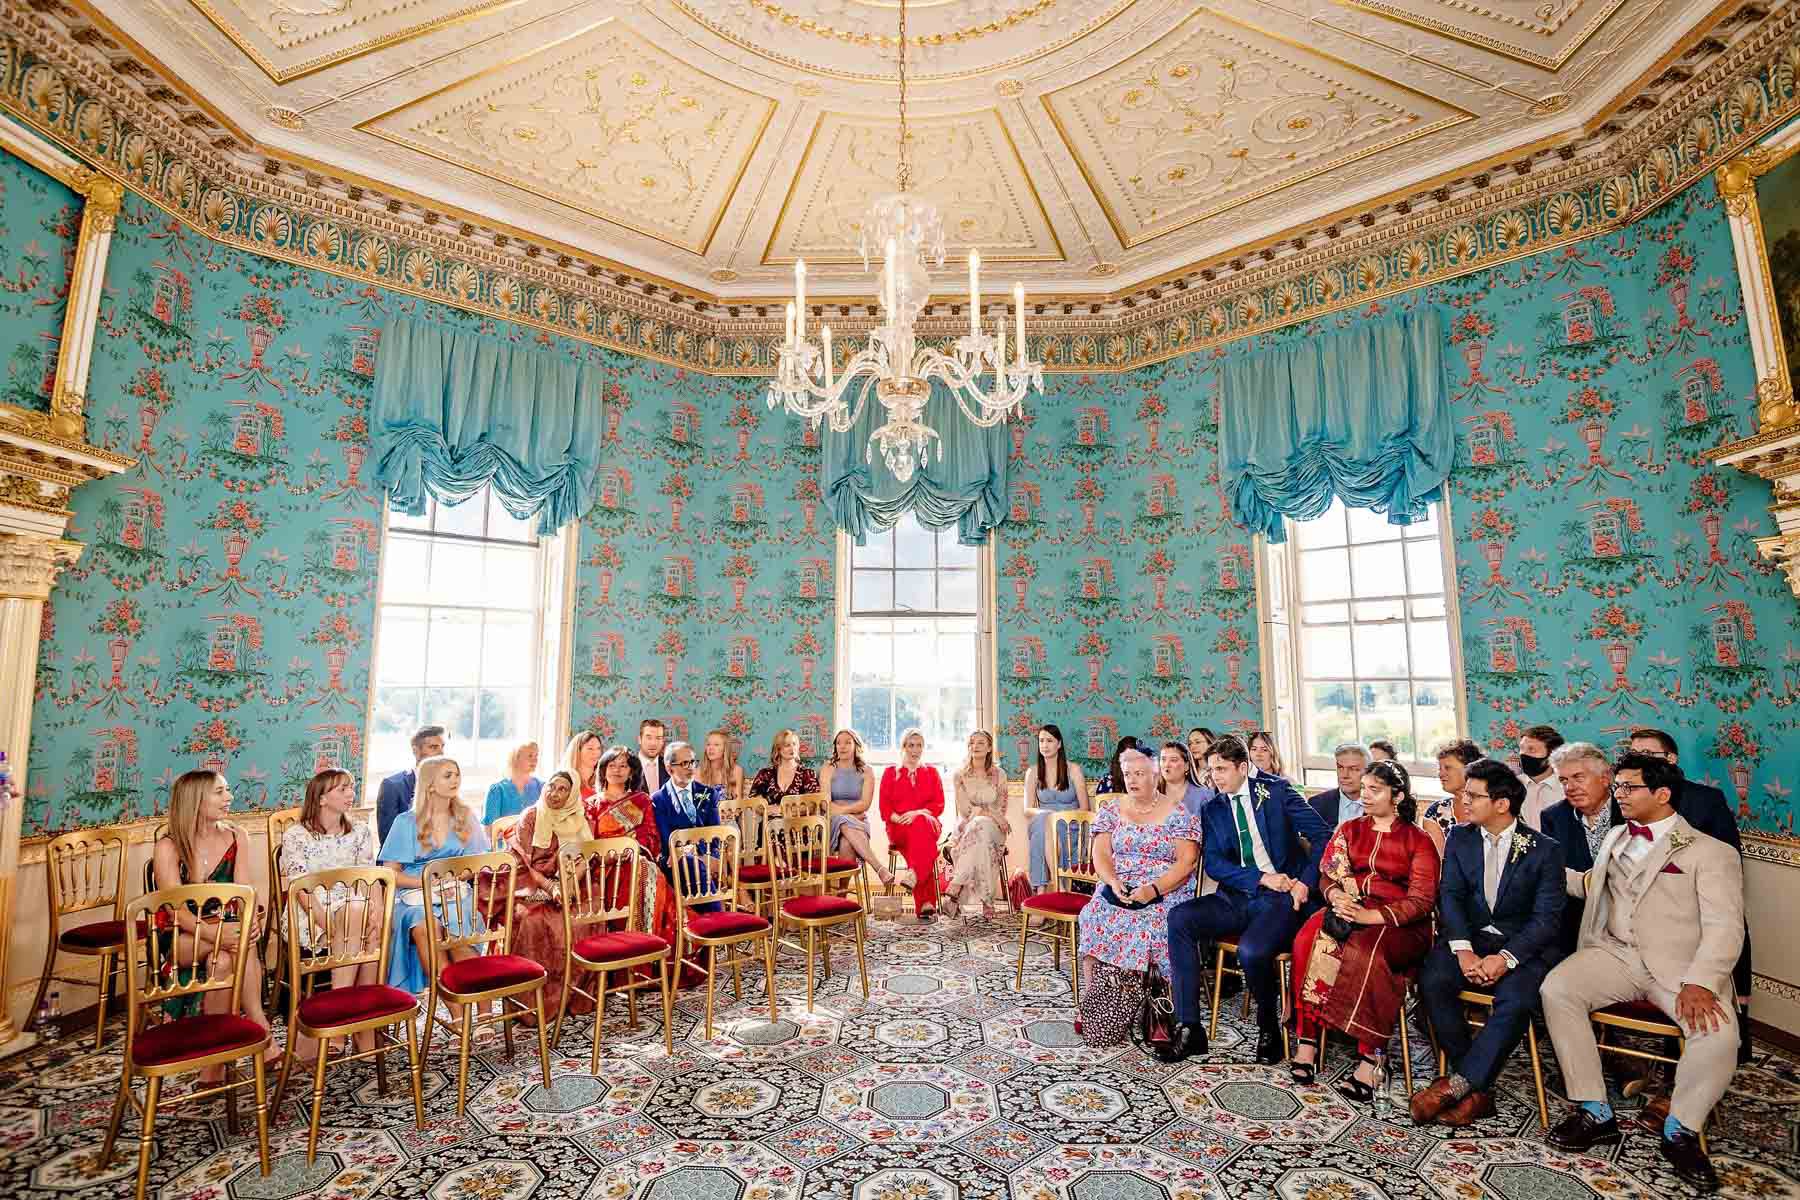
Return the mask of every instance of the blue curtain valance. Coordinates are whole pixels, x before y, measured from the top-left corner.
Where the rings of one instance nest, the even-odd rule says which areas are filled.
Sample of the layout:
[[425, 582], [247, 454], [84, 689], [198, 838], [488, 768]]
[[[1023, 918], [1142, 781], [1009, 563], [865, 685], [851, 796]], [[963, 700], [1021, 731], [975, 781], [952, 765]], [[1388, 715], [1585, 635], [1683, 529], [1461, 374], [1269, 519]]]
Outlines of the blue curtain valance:
[[489, 483], [508, 512], [521, 521], [537, 514], [539, 533], [548, 534], [585, 514], [595, 497], [602, 429], [603, 375], [599, 368], [556, 355], [407, 318], [395, 318], [385, 328], [379, 354], [373, 402], [373, 442], [377, 478], [396, 510], [415, 515], [423, 512], [428, 494], [446, 505], [461, 502]]
[[934, 446], [930, 459], [905, 485], [897, 482], [876, 451], [873, 462], [866, 460], [870, 436], [886, 420], [885, 411], [872, 393], [851, 429], [841, 434], [826, 427], [821, 458], [821, 489], [833, 520], [861, 544], [868, 534], [892, 527], [906, 511], [912, 511], [921, 525], [935, 530], [955, 525], [961, 544], [980, 545], [1006, 514], [1010, 437], [1004, 423], [987, 429], [974, 426], [940, 385], [934, 385], [922, 419], [941, 436], [942, 458]]
[[1285, 540], [1284, 516], [1303, 521], [1323, 514], [1335, 495], [1347, 505], [1385, 512], [1392, 524], [1408, 524], [1424, 518], [1426, 506], [1437, 499], [1453, 465], [1455, 441], [1442, 315], [1433, 308], [1359, 322], [1354, 327], [1261, 353], [1226, 359], [1221, 366], [1221, 472], [1238, 522], [1278, 543]]

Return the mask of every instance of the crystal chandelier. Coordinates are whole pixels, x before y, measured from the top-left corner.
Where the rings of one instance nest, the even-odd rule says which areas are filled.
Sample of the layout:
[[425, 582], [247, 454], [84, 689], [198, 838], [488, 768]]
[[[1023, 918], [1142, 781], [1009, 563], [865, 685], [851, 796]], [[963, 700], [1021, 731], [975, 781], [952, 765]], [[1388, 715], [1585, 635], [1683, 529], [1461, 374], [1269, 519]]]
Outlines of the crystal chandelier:
[[[795, 263], [795, 298], [786, 308], [786, 332], [767, 402], [816, 423], [825, 418], [835, 432], [847, 432], [860, 417], [872, 387], [887, 420], [873, 432], [864, 459], [871, 462], [877, 447], [894, 478], [905, 484], [926, 461], [939, 434], [922, 420], [933, 379], [944, 385], [969, 421], [979, 427], [992, 427], [1018, 412], [1029, 388], [1042, 392], [1042, 364], [1027, 358], [1023, 285], [1013, 285], [1014, 357], [1008, 362], [1004, 312], [997, 318], [991, 336], [980, 329], [980, 256], [972, 250], [968, 255], [969, 329], [945, 351], [919, 344], [914, 325], [930, 297], [931, 281], [924, 260], [941, 268], [945, 254], [943, 224], [934, 205], [908, 192], [911, 176], [907, 113], [907, 3], [899, 0], [899, 130], [897, 192], [876, 199], [863, 219], [859, 248], [865, 269], [879, 255], [881, 320], [868, 334], [867, 343], [837, 371], [829, 325], [822, 326], [818, 345], [806, 336], [805, 260]], [[979, 378], [991, 373], [991, 383], [984, 389]]]

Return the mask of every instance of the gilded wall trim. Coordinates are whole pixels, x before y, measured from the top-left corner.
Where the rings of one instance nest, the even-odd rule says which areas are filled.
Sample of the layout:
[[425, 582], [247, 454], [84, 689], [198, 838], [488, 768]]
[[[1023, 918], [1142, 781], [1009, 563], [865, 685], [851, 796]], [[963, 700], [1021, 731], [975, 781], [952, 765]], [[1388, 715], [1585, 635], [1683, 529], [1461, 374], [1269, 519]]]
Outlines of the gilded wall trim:
[[[444, 222], [434, 225], [383, 214], [252, 171], [172, 123], [20, 0], [0, 0], [0, 109], [206, 235], [243, 249], [687, 368], [725, 375], [771, 375], [781, 328], [778, 306], [723, 300], [724, 308], [762, 311], [741, 316], [670, 303], [625, 280], [596, 278], [598, 269], [530, 246], [520, 256], [484, 246]], [[1033, 352], [1053, 370], [1123, 370], [1214, 347], [1470, 273], [1610, 231], [1638, 218], [1800, 111], [1800, 6], [1782, 6], [1605, 149], [1439, 207], [1197, 286], [1166, 285], [1100, 314], [1077, 315], [1070, 304], [1037, 312]], [[846, 348], [870, 323], [865, 309], [831, 318]], [[948, 313], [925, 322], [927, 336], [954, 337], [964, 320]]]

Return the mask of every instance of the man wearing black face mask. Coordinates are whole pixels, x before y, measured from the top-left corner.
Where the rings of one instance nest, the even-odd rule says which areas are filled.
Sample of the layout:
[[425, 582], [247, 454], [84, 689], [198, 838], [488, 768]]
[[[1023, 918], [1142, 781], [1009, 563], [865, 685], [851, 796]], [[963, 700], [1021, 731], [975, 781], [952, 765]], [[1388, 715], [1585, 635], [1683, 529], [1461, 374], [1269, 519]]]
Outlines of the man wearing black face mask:
[[1541, 831], [1541, 815], [1544, 809], [1565, 799], [1563, 787], [1550, 765], [1550, 756], [1566, 741], [1552, 725], [1533, 725], [1522, 733], [1518, 741], [1519, 774], [1526, 787], [1526, 798], [1518, 813], [1519, 819], [1532, 829]]

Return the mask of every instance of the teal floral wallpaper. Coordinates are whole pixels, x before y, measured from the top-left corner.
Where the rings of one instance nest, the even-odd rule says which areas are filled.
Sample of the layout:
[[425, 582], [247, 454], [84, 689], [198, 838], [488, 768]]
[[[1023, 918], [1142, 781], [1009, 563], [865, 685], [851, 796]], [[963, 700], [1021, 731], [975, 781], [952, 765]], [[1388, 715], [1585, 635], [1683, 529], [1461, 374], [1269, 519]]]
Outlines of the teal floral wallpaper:
[[50, 407], [74, 250], [79, 229], [82, 198], [60, 182], [9, 154], [0, 153], [0, 244], [5, 272], [0, 277], [0, 358], [5, 364], [0, 382], [0, 403], [42, 411]]

